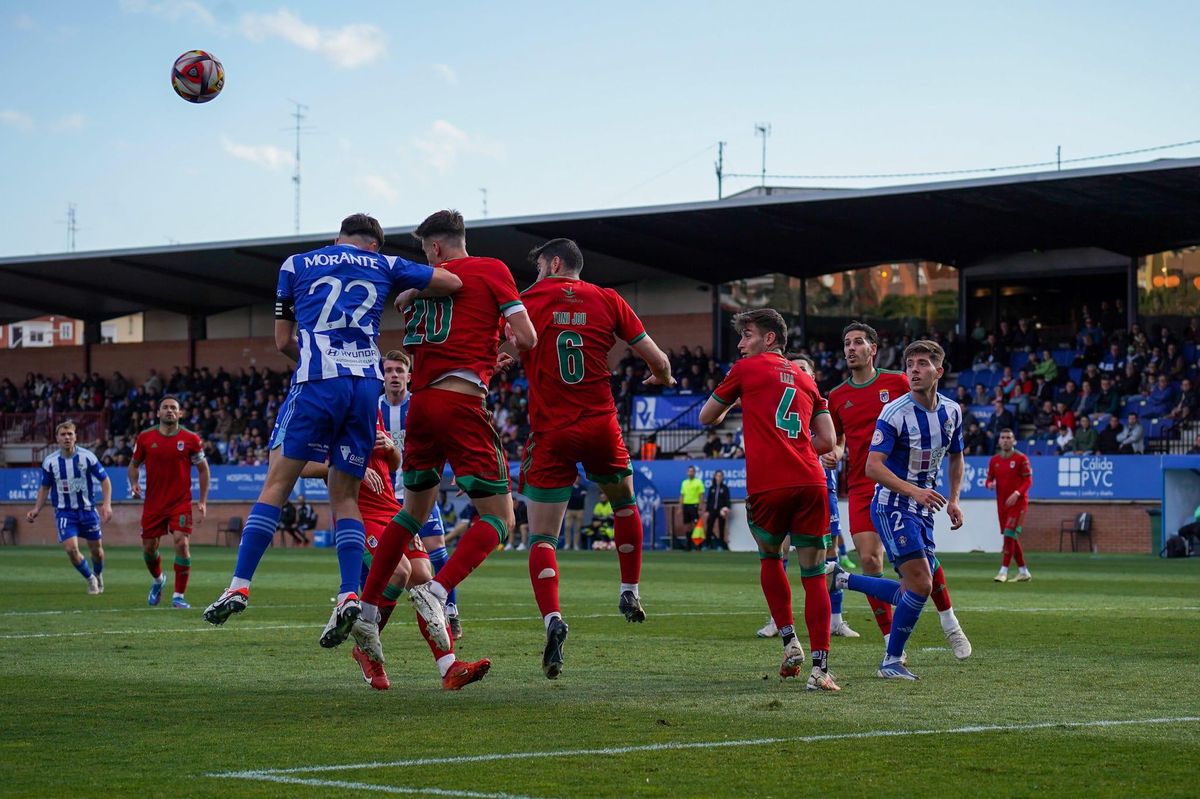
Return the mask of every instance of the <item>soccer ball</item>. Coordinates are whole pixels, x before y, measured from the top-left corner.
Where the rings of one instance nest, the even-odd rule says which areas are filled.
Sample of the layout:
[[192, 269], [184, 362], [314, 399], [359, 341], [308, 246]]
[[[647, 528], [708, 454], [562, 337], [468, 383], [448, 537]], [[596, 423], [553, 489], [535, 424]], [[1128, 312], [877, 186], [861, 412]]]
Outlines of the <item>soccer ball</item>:
[[173, 66], [171, 76], [173, 89], [182, 98], [192, 103], [206, 103], [218, 96], [224, 86], [224, 70], [222, 64], [210, 53], [200, 50], [192, 50], [184, 53], [177, 58]]

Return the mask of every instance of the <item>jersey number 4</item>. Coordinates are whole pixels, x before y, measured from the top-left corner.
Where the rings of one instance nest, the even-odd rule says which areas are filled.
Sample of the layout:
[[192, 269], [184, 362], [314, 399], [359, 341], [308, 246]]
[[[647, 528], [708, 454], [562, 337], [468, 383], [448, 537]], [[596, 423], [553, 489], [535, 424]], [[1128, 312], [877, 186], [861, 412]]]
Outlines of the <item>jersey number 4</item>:
[[796, 395], [796, 388], [788, 387], [784, 391], [776, 411], [775, 419], [777, 428], [785, 431], [791, 439], [797, 438], [803, 431], [802, 421], [798, 413], [789, 410]]
[[412, 314], [406, 325], [406, 335], [403, 341], [403, 346], [419, 345], [423, 343], [436, 344], [444, 343], [449, 337], [452, 323], [453, 305], [453, 297], [442, 297], [438, 298], [422, 298], [415, 301]]

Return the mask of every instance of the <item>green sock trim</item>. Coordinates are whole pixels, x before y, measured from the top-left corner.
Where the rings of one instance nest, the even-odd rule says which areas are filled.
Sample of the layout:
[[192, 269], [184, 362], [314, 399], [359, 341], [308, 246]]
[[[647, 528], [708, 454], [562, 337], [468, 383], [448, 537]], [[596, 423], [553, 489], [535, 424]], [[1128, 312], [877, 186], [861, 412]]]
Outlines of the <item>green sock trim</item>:
[[811, 577], [824, 576], [826, 572], [824, 563], [819, 563], [810, 567], [800, 567], [800, 573], [802, 578], [807, 577]]
[[940, 562], [935, 555], [933, 557], [930, 566], [931, 573], [936, 571], [940, 566]]
[[546, 543], [557, 549], [559, 539], [557, 536], [553, 536], [541, 534], [530, 535], [530, 548], [539, 543]]
[[779, 546], [787, 534], [775, 535], [759, 527], [752, 522], [748, 522], [749, 526], [754, 537], [760, 541], [775, 546]]
[[191, 563], [190, 557], [184, 558], [185, 557], [175, 556], [174, 561], [175, 565], [185, 567], [190, 567]]
[[508, 536], [508, 530], [505, 522], [498, 517], [490, 514], [479, 516], [479, 520], [488, 524], [495, 529], [498, 535], [500, 544], [504, 544], [507, 540]]
[[782, 560], [782, 554], [778, 552], [766, 552], [759, 550], [758, 556], [760, 560], [769, 560], [767, 559]]
[[389, 584], [385, 587], [382, 593], [383, 598], [392, 601], [397, 600], [402, 594], [404, 589], [400, 587]]
[[615, 484], [620, 482], [626, 477], [631, 476], [633, 472], [631, 467], [627, 467], [616, 473], [612, 474], [599, 475], [589, 472], [584, 473], [588, 479], [599, 484]]
[[636, 506], [636, 499], [632, 498], [625, 500], [621, 500], [613, 504], [614, 511], [617, 510], [628, 507]]
[[797, 548], [813, 548], [826, 549], [830, 547], [831, 543], [831, 535], [818, 536], [801, 534], [792, 534], [792, 545]]
[[526, 483], [522, 488], [522, 492], [529, 500], [548, 504], [568, 501], [572, 491], [572, 486], [556, 488], [540, 488]]
[[422, 526], [418, 520], [405, 510], [401, 509], [393, 518], [393, 522], [405, 527], [408, 531], [414, 535], [418, 534]]
[[362, 562], [365, 568], [369, 570], [371, 565], [373, 561], [373, 557], [370, 551], [366, 549], [364, 549], [362, 558]]
[[152, 565], [159, 559], [159, 555], [156, 551], [154, 554], [143, 552], [144, 562], [148, 565]]

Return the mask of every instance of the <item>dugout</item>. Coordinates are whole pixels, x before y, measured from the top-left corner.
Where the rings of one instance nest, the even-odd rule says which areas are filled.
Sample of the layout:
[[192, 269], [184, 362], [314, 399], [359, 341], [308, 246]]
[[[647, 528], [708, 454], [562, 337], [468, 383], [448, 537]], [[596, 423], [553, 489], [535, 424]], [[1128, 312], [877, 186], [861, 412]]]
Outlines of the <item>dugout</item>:
[[1180, 527], [1194, 520], [1194, 511], [1200, 504], [1200, 456], [1179, 455], [1162, 457], [1162, 511], [1161, 534], [1157, 549], [1161, 550], [1171, 536], [1176, 534]]

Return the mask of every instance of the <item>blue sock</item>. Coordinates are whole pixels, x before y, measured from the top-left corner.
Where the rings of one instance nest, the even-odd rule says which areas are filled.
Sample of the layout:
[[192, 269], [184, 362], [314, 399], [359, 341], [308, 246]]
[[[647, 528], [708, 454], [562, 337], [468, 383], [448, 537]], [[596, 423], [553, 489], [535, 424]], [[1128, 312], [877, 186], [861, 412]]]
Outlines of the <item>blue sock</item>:
[[101, 575], [103, 571], [104, 563], [103, 559], [93, 558], [92, 561], [92, 569], [93, 573], [97, 576]]
[[89, 566], [87, 560], [83, 559], [78, 564], [74, 564], [74, 566], [79, 573], [86, 579], [90, 579], [93, 575], [92, 571]]
[[782, 563], [784, 571], [786, 572], [788, 565], [788, 558], [784, 557], [783, 559], [782, 557]]
[[276, 531], [276, 525], [280, 516], [280, 508], [257, 501], [251, 508], [244, 526], [239, 546], [234, 572], [236, 578], [251, 580], [263, 555], [272, 542]]
[[[442, 569], [449, 559], [449, 554], [444, 546], [442, 546], [428, 552], [435, 576]], [[447, 604], [452, 604], [457, 605], [455, 588], [448, 593]]]
[[887, 660], [899, 661], [904, 651], [906, 643], [913, 631], [928, 598], [910, 591], [904, 591], [894, 613], [887, 651]]
[[340, 593], [356, 592], [361, 574], [362, 557], [365, 546], [365, 529], [361, 521], [350, 519], [339, 519], [335, 529], [335, 541], [341, 579]]
[[847, 548], [845, 542], [839, 535], [838, 540], [837, 550], [839, 557], [844, 557], [847, 553]]
[[898, 605], [901, 599], [902, 590], [901, 585], [898, 581], [880, 577], [871, 577], [849, 573], [847, 587], [851, 590], [866, 594], [893, 605]]
[[[842, 609], [844, 591], [840, 589], [830, 591], [831, 614], [842, 614]], [[837, 563], [837, 558], [827, 558], [826, 563]]]

